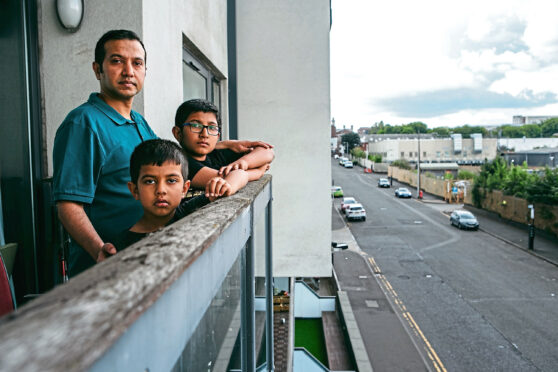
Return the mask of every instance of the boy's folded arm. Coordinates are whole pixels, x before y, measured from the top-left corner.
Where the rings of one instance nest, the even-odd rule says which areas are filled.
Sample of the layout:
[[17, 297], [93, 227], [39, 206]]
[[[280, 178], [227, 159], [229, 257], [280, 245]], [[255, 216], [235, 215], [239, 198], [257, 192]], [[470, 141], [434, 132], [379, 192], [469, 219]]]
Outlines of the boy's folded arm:
[[225, 196], [229, 196], [234, 194], [248, 183], [249, 179], [248, 172], [241, 170], [235, 170], [230, 173], [225, 177], [216, 176], [209, 181], [206, 186], [205, 190], [207, 198], [215, 198]]
[[218, 171], [209, 167], [205, 166], [199, 170], [195, 175], [191, 181], [191, 186], [198, 189], [205, 188], [208, 182], [213, 178], [218, 176]]
[[270, 148], [266, 149], [262, 147], [258, 147], [251, 152], [243, 156], [234, 162], [224, 167], [219, 170], [219, 175], [223, 176], [227, 176], [229, 172], [238, 169], [247, 170], [251, 169], [258, 168], [264, 165], [272, 162], [274, 158], [274, 151]]
[[245, 172], [247, 172], [249, 181], [252, 181], [259, 180], [265, 173], [270, 167], [269, 163], [262, 165], [261, 167], [250, 169]]

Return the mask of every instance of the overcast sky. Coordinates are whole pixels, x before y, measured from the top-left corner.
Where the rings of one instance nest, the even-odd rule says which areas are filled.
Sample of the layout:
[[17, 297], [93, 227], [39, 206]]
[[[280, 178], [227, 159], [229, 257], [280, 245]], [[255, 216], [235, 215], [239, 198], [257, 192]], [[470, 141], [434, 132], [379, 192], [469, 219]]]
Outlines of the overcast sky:
[[369, 126], [381, 120], [394, 125], [423, 120], [429, 127], [511, 123], [513, 115], [558, 115], [558, 0], [470, 0], [466, 1], [444, 0], [399, 0], [387, 1], [365, 0], [332, 0], [331, 57], [331, 113], [338, 127], [354, 125], [355, 129], [362, 126]]

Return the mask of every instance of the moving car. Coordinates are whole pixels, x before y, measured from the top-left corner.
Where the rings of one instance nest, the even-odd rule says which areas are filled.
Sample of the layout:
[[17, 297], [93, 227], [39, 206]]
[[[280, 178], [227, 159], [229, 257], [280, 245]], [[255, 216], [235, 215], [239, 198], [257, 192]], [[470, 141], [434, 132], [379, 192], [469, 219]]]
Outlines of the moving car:
[[358, 203], [349, 206], [346, 211], [347, 220], [353, 220], [358, 219], [364, 221], [366, 220], [366, 212], [362, 205]]
[[475, 216], [471, 212], [463, 210], [456, 210], [451, 213], [450, 218], [450, 223], [455, 226], [461, 229], [470, 229], [477, 230], [479, 227], [479, 223]]
[[345, 168], [353, 168], [353, 162], [348, 160], [343, 164]]
[[357, 204], [357, 201], [352, 197], [345, 197], [342, 202], [341, 205], [341, 210], [344, 214], [345, 213], [347, 208], [351, 205], [353, 204]]
[[401, 198], [411, 198], [412, 196], [411, 192], [406, 188], [402, 187], [395, 190], [395, 196]]
[[332, 196], [335, 197], [343, 197], [343, 191], [341, 187], [339, 186], [332, 186], [331, 188]]
[[378, 181], [378, 187], [385, 188], [390, 188], [390, 183], [388, 179], [386, 178], [380, 178]]

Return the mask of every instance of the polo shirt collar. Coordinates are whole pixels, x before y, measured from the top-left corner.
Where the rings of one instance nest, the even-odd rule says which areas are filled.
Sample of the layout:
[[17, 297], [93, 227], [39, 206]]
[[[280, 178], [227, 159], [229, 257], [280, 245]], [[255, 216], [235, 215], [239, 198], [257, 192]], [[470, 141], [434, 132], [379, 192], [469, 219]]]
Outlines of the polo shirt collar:
[[[89, 97], [88, 102], [97, 108], [113, 121], [115, 124], [119, 125], [130, 124], [136, 122], [136, 120], [129, 120], [125, 118], [113, 108], [105, 102], [99, 97], [98, 93], [91, 93]], [[135, 113], [132, 109], [131, 114], [131, 118], [135, 119]]]

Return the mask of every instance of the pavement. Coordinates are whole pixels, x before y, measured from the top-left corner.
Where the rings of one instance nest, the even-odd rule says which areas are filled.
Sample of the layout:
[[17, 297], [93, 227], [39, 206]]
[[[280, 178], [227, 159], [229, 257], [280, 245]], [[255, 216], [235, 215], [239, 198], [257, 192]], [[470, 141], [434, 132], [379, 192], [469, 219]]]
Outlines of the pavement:
[[[415, 329], [410, 329], [403, 320], [407, 316], [404, 309], [398, 308], [398, 301], [382, 282], [382, 273], [378, 272], [373, 258], [369, 257], [361, 250], [348, 227], [346, 226], [340, 213], [333, 206], [332, 215], [332, 241], [348, 243], [349, 249], [333, 253], [333, 263], [340, 290], [346, 292], [350, 305], [348, 310], [358, 326], [360, 338], [364, 344], [365, 352], [374, 371], [424, 371], [445, 370], [444, 365], [437, 365], [437, 357], [434, 351], [429, 348], [428, 342], [422, 342]], [[526, 226], [501, 219], [499, 215], [462, 204], [447, 204], [439, 197], [425, 193], [422, 202], [449, 215], [455, 209], [468, 209], [477, 217], [481, 230], [513, 246], [550, 263], [558, 266], [558, 240], [539, 231], [535, 233], [534, 250], [528, 250], [528, 231]]]

